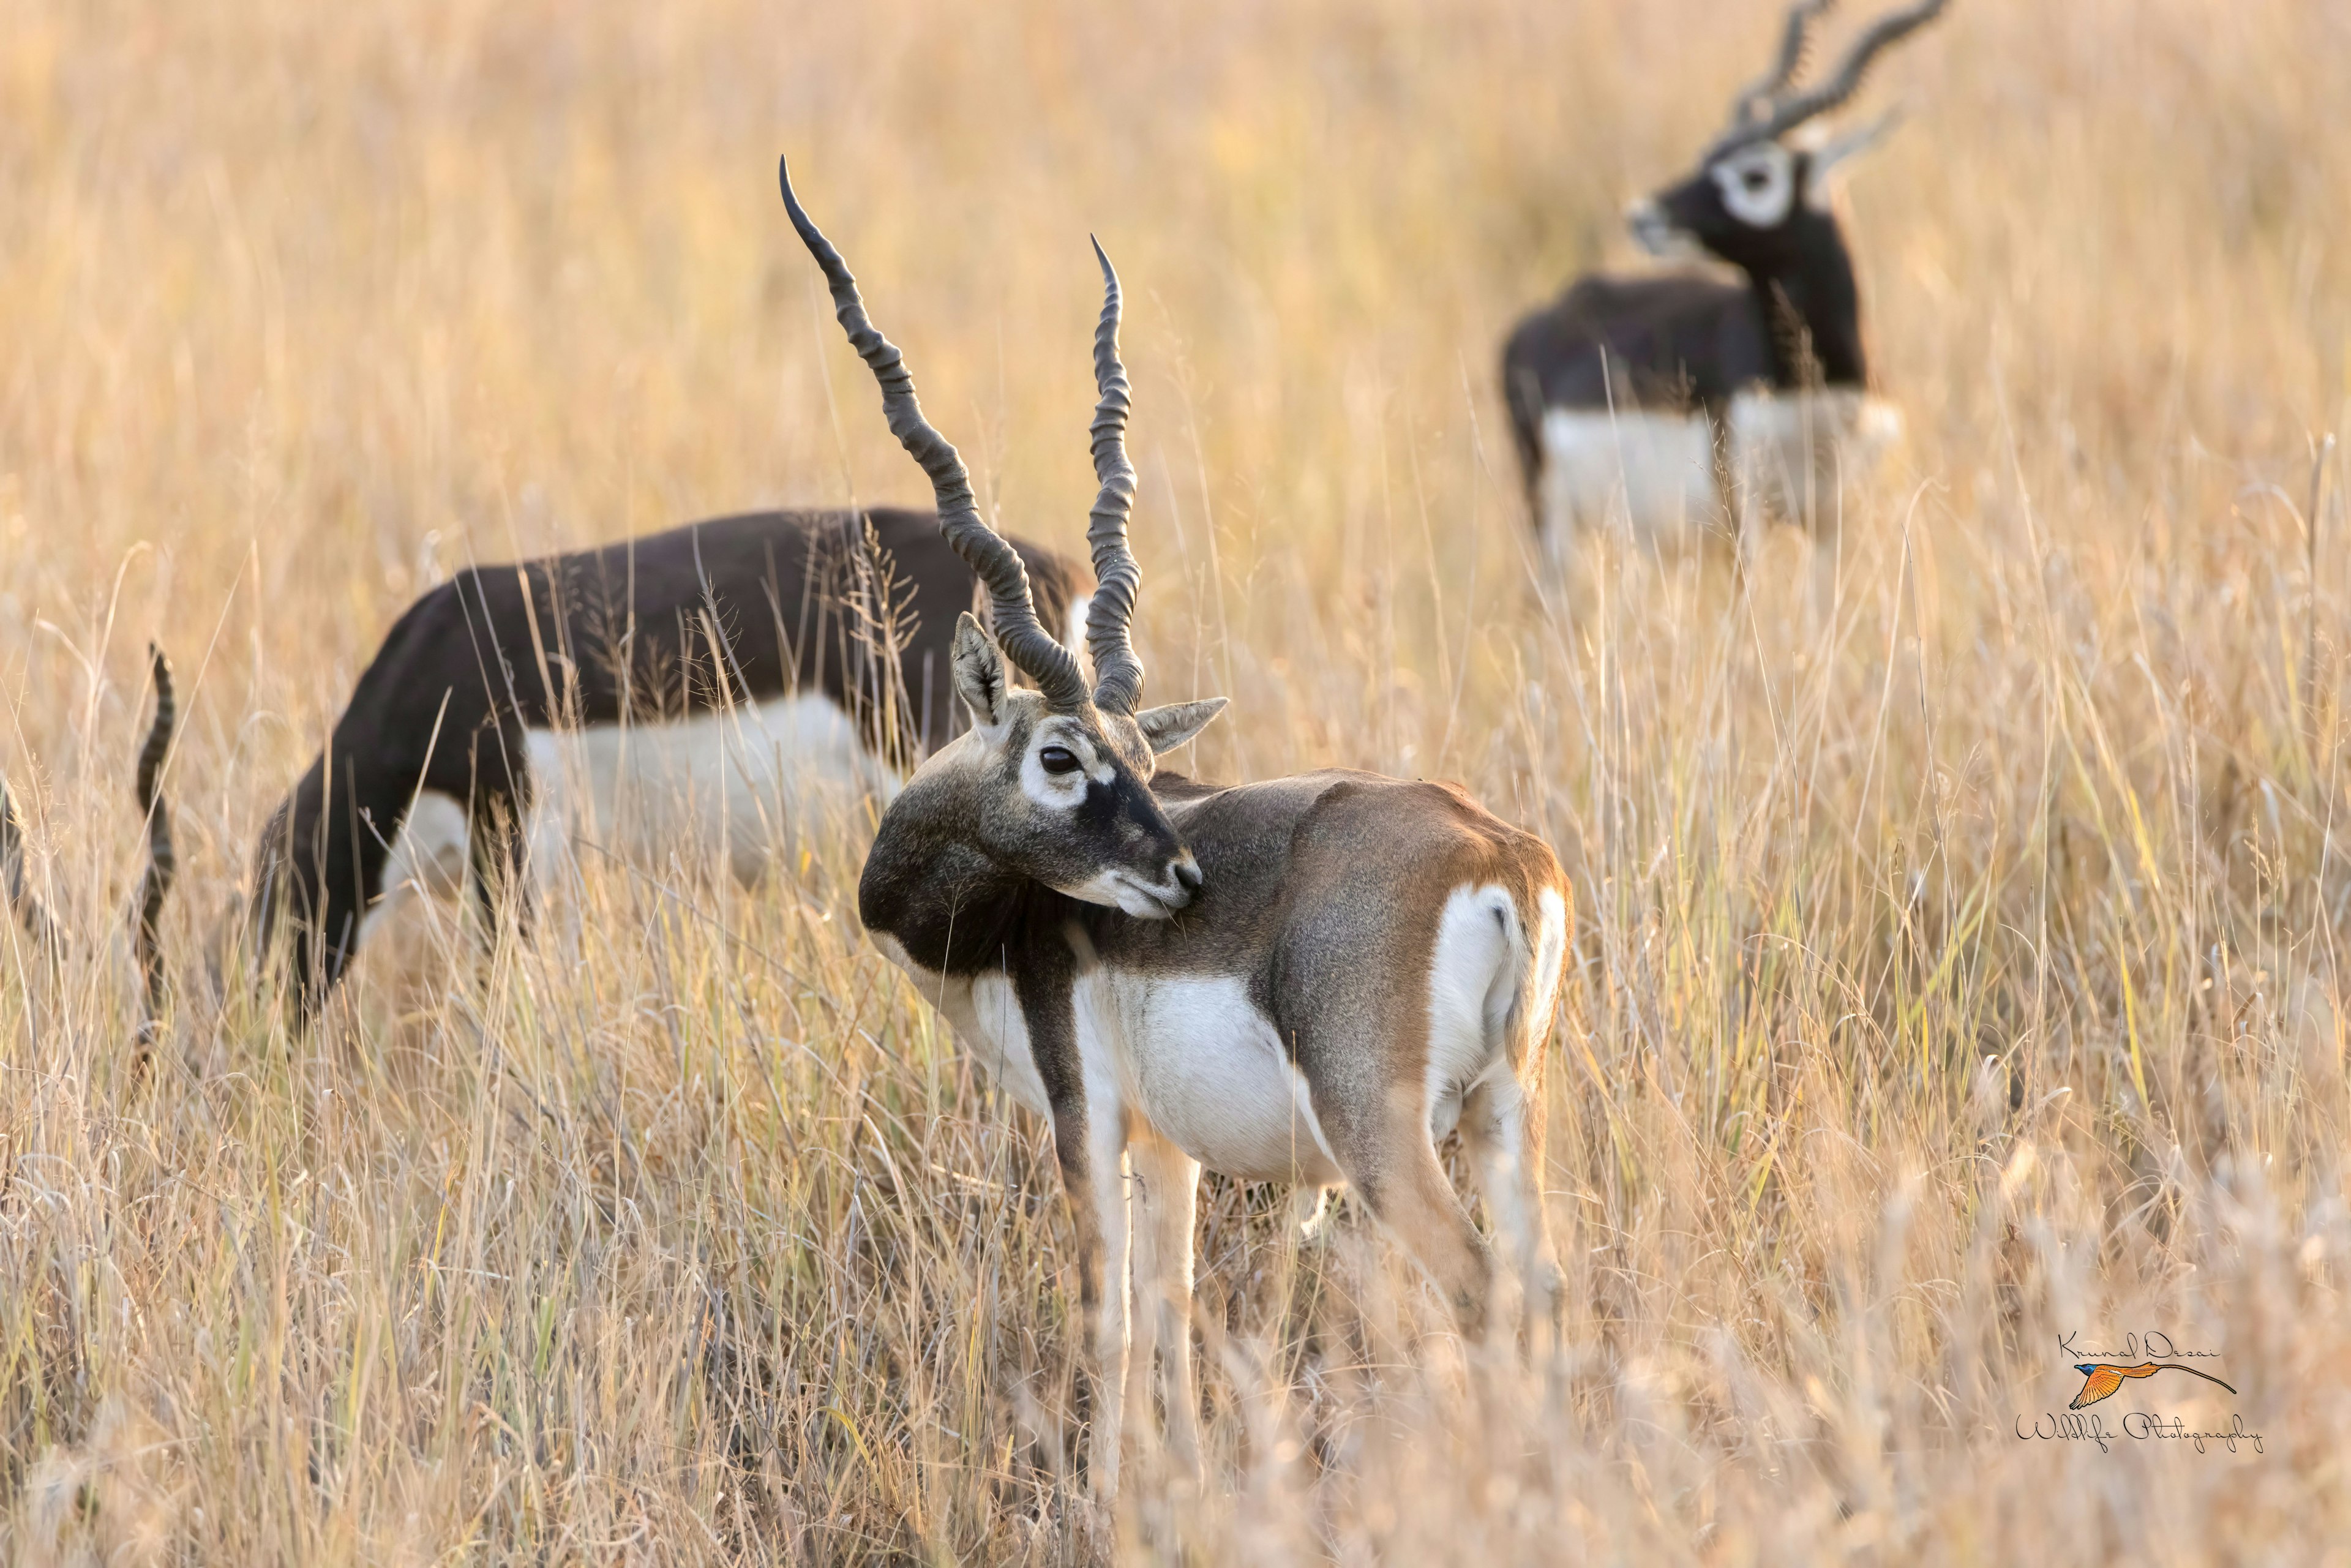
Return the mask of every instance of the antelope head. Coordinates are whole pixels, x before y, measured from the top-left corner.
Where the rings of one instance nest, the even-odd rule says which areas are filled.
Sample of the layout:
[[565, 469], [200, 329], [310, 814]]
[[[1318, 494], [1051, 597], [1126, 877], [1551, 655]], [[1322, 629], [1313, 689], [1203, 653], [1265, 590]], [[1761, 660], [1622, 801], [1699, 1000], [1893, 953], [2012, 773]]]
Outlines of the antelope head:
[[1880, 54], [1939, 15], [1949, 0], [1925, 0], [1881, 16], [1860, 34], [1835, 71], [1817, 88], [1799, 92], [1793, 84], [1806, 59], [1812, 26], [1834, 0], [1798, 0], [1789, 10], [1773, 68], [1737, 95], [1729, 123], [1705, 152], [1695, 173], [1633, 205], [1627, 223], [1643, 248], [1659, 256], [1693, 246], [1754, 273], [1768, 275], [1788, 265], [1812, 228], [1829, 222], [1833, 172], [1855, 154], [1876, 143], [1893, 126], [1893, 113], [1836, 136], [1800, 134], [1850, 99]]
[[[1122, 296], [1114, 269], [1096, 244], [1106, 295], [1093, 345], [1099, 399], [1090, 434], [1099, 489], [1087, 533], [1097, 585], [1087, 612], [1086, 638], [1096, 678], [1090, 691], [1076, 656], [1041, 627], [1020, 558], [981, 517], [959, 454], [924, 417], [901, 353], [870, 322], [847, 265], [802, 209], [781, 169], [782, 195], [795, 227], [823, 271], [842, 328], [879, 383], [889, 427], [933, 483], [943, 534], [977, 575], [990, 603], [994, 637], [968, 612], [960, 618], [952, 649], [952, 685], [971, 715], [973, 727], [925, 762], [884, 813], [861, 887], [861, 911], [869, 928], [888, 933], [904, 892], [889, 880], [919, 865], [924, 878], [977, 889], [1008, 876], [1034, 881], [1068, 896], [1146, 919], [1164, 919], [1186, 906], [1202, 882], [1198, 868], [1150, 789], [1157, 757], [1189, 741], [1226, 706], [1223, 698], [1140, 709], [1144, 673], [1128, 635], [1140, 575], [1126, 536], [1136, 481], [1123, 447], [1130, 389], [1117, 350]], [[1033, 681], [1034, 690], [1013, 685], [1013, 670]]]

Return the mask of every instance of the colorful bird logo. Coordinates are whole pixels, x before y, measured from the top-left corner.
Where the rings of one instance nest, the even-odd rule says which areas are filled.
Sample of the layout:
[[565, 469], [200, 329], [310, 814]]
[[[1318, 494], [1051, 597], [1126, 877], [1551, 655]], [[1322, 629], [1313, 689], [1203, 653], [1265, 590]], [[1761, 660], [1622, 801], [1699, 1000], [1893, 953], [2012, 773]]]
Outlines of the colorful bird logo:
[[2234, 1394], [2237, 1390], [2221, 1379], [2177, 1362], [2149, 1362], [2131, 1366], [2106, 1364], [2076, 1364], [2074, 1369], [2085, 1376], [2085, 1385], [2067, 1408], [2078, 1410], [2105, 1399], [2119, 1390], [2125, 1379], [2147, 1378], [2162, 1370], [2176, 1370], [2189, 1373], [2214, 1383]]

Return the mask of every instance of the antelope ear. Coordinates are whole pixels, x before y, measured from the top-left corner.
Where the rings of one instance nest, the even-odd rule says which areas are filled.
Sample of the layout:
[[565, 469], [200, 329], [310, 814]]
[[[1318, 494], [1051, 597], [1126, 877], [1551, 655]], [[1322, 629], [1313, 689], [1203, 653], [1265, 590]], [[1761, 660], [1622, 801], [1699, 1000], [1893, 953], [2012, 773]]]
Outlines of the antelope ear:
[[976, 727], [993, 734], [1003, 724], [1008, 687], [1007, 666], [1000, 648], [969, 612], [960, 614], [951, 649], [951, 666], [954, 687], [970, 712]]
[[1904, 107], [1898, 101], [1873, 120], [1827, 137], [1810, 148], [1806, 189], [1807, 200], [1816, 207], [1825, 206], [1844, 173], [1843, 166], [1857, 155], [1875, 147], [1901, 123]]
[[1228, 699], [1222, 696], [1150, 708], [1135, 715], [1134, 718], [1154, 755], [1163, 755], [1190, 741], [1228, 706]]

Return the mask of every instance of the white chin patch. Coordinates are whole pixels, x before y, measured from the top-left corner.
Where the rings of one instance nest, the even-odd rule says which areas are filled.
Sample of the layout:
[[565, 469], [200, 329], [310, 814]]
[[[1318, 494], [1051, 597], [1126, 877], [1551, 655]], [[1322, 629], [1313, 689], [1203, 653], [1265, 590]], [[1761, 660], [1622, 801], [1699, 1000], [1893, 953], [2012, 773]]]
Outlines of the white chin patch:
[[1168, 918], [1189, 902], [1189, 895], [1171, 876], [1163, 883], [1150, 883], [1119, 871], [1103, 871], [1079, 886], [1061, 890], [1068, 895], [1096, 905], [1117, 908], [1133, 917], [1153, 920]]
[[1709, 170], [1726, 210], [1739, 222], [1758, 229], [1775, 229], [1788, 218], [1794, 195], [1794, 155], [1775, 141], [1760, 141], [1742, 147], [1714, 163]]

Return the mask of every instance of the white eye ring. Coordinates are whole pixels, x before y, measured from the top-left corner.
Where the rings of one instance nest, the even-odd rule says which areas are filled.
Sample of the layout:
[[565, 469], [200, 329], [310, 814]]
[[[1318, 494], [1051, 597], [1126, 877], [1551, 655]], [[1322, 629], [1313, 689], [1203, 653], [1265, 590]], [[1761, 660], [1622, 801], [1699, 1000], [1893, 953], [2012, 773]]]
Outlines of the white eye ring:
[[1710, 171], [1725, 209], [1740, 223], [1757, 229], [1774, 229], [1788, 218], [1793, 197], [1793, 159], [1785, 148], [1767, 141], [1743, 149], [1715, 164]]

